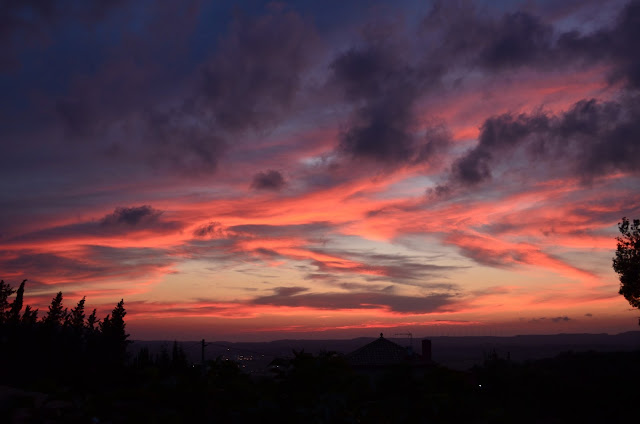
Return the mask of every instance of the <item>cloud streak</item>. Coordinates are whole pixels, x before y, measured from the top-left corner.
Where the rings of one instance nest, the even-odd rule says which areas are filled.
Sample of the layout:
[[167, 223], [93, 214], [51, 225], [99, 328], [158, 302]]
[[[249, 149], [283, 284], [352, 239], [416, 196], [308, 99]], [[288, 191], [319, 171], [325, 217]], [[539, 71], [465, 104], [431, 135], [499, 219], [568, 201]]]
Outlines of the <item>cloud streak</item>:
[[304, 293], [306, 289], [299, 287], [281, 287], [274, 289], [274, 294], [255, 298], [252, 302], [261, 305], [267, 305], [293, 307], [303, 307], [323, 310], [380, 309], [389, 310], [396, 313], [411, 314], [426, 314], [446, 310], [448, 306], [454, 303], [454, 297], [449, 294], [435, 294], [423, 296], [404, 296], [382, 293], [361, 292], [357, 293]]

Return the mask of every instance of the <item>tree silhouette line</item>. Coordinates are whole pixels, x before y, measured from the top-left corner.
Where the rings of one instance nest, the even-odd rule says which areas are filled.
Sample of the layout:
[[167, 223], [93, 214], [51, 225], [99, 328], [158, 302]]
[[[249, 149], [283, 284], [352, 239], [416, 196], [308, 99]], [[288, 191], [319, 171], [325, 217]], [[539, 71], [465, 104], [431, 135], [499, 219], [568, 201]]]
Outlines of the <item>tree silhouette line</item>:
[[53, 298], [44, 315], [39, 319], [39, 310], [28, 305], [24, 306], [25, 280], [15, 289], [0, 279], [0, 363], [7, 365], [0, 377], [0, 383], [19, 384], [25, 381], [38, 381], [42, 387], [77, 384], [90, 378], [96, 378], [115, 373], [125, 365], [129, 335], [126, 331], [124, 300], [119, 301], [110, 314], [99, 320], [96, 308], [87, 316], [85, 309], [85, 297], [79, 300], [75, 307], [70, 309], [63, 306], [63, 295], [60, 291]]

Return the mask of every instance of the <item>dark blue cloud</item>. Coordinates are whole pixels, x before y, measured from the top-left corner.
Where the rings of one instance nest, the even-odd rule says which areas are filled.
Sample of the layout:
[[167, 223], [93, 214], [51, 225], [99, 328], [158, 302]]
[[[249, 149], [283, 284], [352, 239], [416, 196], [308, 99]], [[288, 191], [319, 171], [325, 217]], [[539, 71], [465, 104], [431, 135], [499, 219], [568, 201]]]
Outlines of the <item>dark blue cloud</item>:
[[111, 213], [98, 220], [87, 221], [49, 228], [20, 235], [7, 241], [10, 242], [33, 241], [47, 241], [91, 237], [108, 237], [128, 234], [141, 231], [149, 231], [164, 234], [178, 231], [185, 227], [183, 223], [177, 221], [162, 219], [163, 212], [155, 209], [147, 205], [136, 207], [118, 207]]
[[[628, 95], [617, 101], [600, 102], [594, 99], [581, 101], [573, 105], [568, 111], [554, 115], [543, 112], [516, 115], [506, 114], [489, 118], [482, 125], [478, 144], [455, 162], [452, 169], [452, 177], [455, 182], [472, 185], [492, 179], [495, 169], [511, 170], [533, 179], [546, 178], [561, 175], [572, 175], [588, 180], [612, 171], [640, 173], [640, 163], [636, 159], [640, 153], [640, 100], [638, 96]], [[520, 162], [512, 162], [516, 151], [521, 151], [527, 163], [540, 162], [545, 165], [542, 175], [536, 175], [534, 167], [525, 168]]]
[[481, 63], [485, 66], [496, 69], [515, 67], [532, 64], [545, 59], [545, 56], [551, 48], [553, 29], [551, 25], [543, 23], [541, 18], [522, 12], [516, 12], [504, 16], [491, 33], [492, 40], [483, 47], [479, 54]]
[[424, 20], [425, 31], [434, 35], [441, 47], [436, 51], [449, 66], [456, 64], [480, 68], [492, 73], [526, 68], [543, 70], [558, 69], [568, 69], [574, 66], [591, 66], [604, 63], [614, 65], [610, 77], [612, 81], [622, 81], [633, 89], [640, 88], [640, 60], [635, 52], [640, 35], [640, 1], [632, 0], [619, 10], [615, 19], [607, 25], [583, 32], [577, 29], [556, 28], [551, 20], [532, 12], [519, 10], [502, 14], [500, 18], [482, 13], [473, 2], [437, 2]]
[[124, 225], [135, 226], [140, 224], [157, 223], [163, 211], [156, 210], [147, 205], [136, 207], [117, 207], [114, 212], [105, 216], [100, 222], [103, 227]]
[[269, 170], [265, 172], [260, 172], [254, 176], [252, 180], [251, 187], [256, 190], [268, 190], [277, 191], [283, 188], [286, 184], [284, 179], [281, 173], [277, 171], [273, 170]]
[[323, 293], [304, 293], [308, 290], [303, 287], [279, 287], [274, 290], [274, 294], [265, 296], [257, 297], [252, 300], [252, 304], [294, 307], [305, 307], [317, 309], [388, 309], [394, 312], [410, 314], [423, 314], [450, 310], [456, 302], [455, 296], [448, 294], [435, 294], [423, 296], [408, 296], [396, 295], [383, 292], [361, 292], [339, 293], [335, 292]]
[[388, 42], [368, 40], [363, 47], [354, 47], [338, 55], [331, 64], [331, 82], [342, 90], [346, 99], [354, 105], [354, 112], [349, 125], [340, 138], [339, 150], [351, 158], [373, 160], [379, 163], [393, 165], [418, 162], [430, 159], [445, 149], [449, 140], [447, 132], [434, 129], [427, 131], [427, 135], [421, 137], [416, 135], [417, 122], [415, 112], [415, 106], [418, 99], [439, 82], [443, 69], [437, 66], [411, 63], [415, 60], [408, 57], [394, 44], [395, 40]]
[[26, 275], [33, 283], [39, 285], [52, 283], [51, 279], [55, 279], [56, 284], [63, 283], [80, 282], [126, 275], [129, 278], [149, 275], [154, 272], [172, 265], [174, 261], [167, 250], [154, 248], [117, 248], [106, 246], [89, 245], [79, 247], [83, 257], [77, 257], [77, 251], [52, 253], [21, 249], [16, 251], [12, 255], [0, 257], [0, 267], [6, 272], [24, 279]]

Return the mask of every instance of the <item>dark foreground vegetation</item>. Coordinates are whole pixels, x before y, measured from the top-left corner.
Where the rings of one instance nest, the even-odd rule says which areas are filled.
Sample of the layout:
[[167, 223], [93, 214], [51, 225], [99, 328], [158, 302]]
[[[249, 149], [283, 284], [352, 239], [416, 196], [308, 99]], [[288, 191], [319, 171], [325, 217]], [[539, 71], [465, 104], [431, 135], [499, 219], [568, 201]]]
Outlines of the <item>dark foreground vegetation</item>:
[[108, 317], [97, 321], [94, 313], [85, 318], [83, 301], [70, 310], [62, 309], [62, 295], [58, 294], [42, 319], [22, 305], [23, 285], [16, 291], [2, 283], [3, 296], [0, 300], [0, 386], [0, 422], [129, 423], [232, 423], [236, 422], [329, 423], [569, 423], [636, 422], [637, 384], [640, 379], [640, 352], [606, 353], [566, 353], [550, 359], [516, 363], [489, 353], [484, 364], [464, 372], [442, 367], [406, 364], [374, 369], [353, 369], [342, 355], [328, 352], [316, 355], [296, 351], [291, 358], [276, 360], [263, 375], [247, 375], [236, 362], [218, 358], [202, 367], [188, 362], [179, 344], [157, 355], [152, 355], [145, 348], [127, 358], [124, 303], [120, 301]]

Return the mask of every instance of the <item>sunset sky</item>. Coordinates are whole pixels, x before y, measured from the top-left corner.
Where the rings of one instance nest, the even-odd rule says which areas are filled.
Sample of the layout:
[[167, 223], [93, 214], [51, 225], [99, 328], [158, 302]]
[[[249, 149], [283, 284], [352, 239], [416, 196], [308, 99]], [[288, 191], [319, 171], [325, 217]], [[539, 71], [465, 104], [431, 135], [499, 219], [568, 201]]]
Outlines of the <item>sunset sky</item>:
[[25, 302], [39, 308], [41, 318], [55, 293], [62, 290], [68, 308], [82, 298], [103, 317], [124, 297], [128, 330], [134, 339], [270, 340], [284, 338], [341, 338], [410, 332], [417, 336], [603, 332], [616, 333], [638, 329], [638, 313], [618, 294], [619, 282], [611, 267], [621, 217], [640, 218], [640, 1], [353, 1], [129, 2], [8, 1], [0, 7], [0, 277], [15, 287], [27, 277]]

